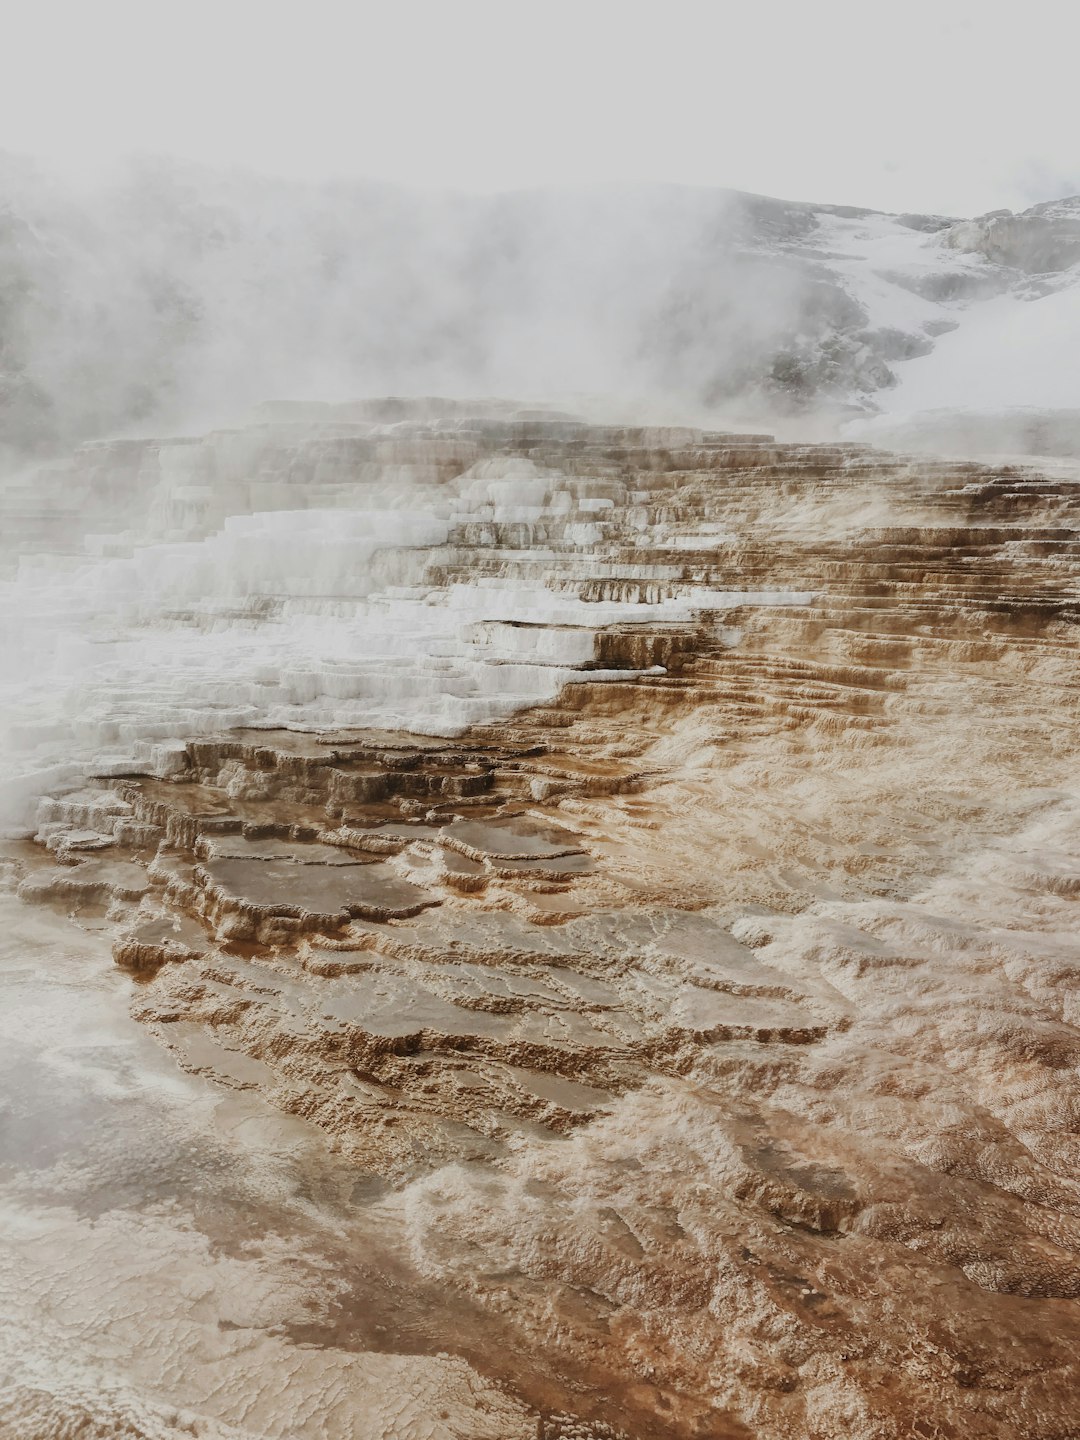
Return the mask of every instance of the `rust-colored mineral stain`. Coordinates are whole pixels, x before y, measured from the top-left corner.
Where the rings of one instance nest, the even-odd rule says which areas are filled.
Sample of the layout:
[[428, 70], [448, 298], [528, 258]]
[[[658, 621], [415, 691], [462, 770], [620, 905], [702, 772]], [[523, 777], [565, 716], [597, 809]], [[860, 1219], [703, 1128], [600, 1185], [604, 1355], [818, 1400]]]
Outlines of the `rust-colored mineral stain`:
[[[371, 1191], [406, 1331], [430, 1353], [433, 1315], [454, 1316], [439, 1346], [517, 1397], [500, 1433], [559, 1437], [978, 1437], [1025, 1440], [1073, 1435], [1080, 1340], [1080, 1037], [1074, 987], [1080, 961], [1079, 481], [957, 463], [897, 459], [868, 450], [705, 435], [689, 443], [535, 421], [526, 436], [479, 427], [475, 461], [519, 455], [606, 499], [604, 545], [590, 552], [549, 526], [539, 561], [518, 543], [460, 543], [431, 559], [433, 584], [522, 578], [542, 563], [550, 584], [602, 603], [619, 591], [660, 601], [684, 591], [764, 591], [787, 598], [606, 631], [596, 663], [555, 699], [446, 740], [396, 733], [303, 734], [254, 729], [192, 739], [169, 778], [125, 776], [46, 803], [40, 851], [14, 855], [25, 898], [107, 916], [117, 960], [140, 974], [133, 1011], [191, 1072], [305, 1123]], [[305, 1347], [378, 1348], [354, 1289], [288, 1332]], [[445, 440], [417, 429], [416, 451], [439, 465]]]

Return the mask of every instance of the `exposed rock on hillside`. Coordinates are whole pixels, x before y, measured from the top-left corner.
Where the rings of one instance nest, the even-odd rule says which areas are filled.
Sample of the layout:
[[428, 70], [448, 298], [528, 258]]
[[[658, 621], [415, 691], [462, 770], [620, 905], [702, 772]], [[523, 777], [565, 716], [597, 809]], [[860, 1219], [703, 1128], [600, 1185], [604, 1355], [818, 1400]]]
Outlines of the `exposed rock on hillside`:
[[1080, 196], [1039, 204], [1017, 216], [1008, 211], [994, 212], [974, 220], [958, 222], [943, 232], [942, 239], [950, 248], [977, 253], [994, 263], [1037, 275], [1066, 271], [1080, 262]]

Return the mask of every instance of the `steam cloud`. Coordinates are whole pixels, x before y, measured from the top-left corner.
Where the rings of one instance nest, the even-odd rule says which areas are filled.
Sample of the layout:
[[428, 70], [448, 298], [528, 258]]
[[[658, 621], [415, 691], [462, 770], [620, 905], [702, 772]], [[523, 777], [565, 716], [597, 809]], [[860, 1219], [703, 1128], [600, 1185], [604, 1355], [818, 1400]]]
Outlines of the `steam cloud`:
[[865, 325], [865, 313], [813, 258], [789, 250], [814, 229], [820, 209], [726, 192], [661, 186], [480, 196], [416, 193], [371, 183], [304, 184], [213, 172], [171, 161], [138, 161], [112, 184], [77, 193], [10, 156], [0, 167], [0, 436], [17, 451], [52, 449], [94, 436], [218, 422], [267, 397], [342, 399], [365, 393], [493, 394], [551, 398], [584, 392], [655, 397], [668, 408], [743, 402], [760, 411], [791, 403], [801, 386], [829, 390], [829, 346]]

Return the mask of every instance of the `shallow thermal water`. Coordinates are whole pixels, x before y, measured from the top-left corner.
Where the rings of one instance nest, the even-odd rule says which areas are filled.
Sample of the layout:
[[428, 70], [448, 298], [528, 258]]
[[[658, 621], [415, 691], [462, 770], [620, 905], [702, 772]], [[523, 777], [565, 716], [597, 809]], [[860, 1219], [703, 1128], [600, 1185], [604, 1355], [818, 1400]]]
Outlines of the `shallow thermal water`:
[[180, 1070], [171, 1055], [127, 1014], [131, 980], [116, 970], [102, 935], [6, 896], [0, 898], [0, 1094], [0, 1290], [0, 1434], [26, 1440], [53, 1436], [233, 1436], [534, 1435], [520, 1403], [488, 1385], [462, 1359], [434, 1358], [439, 1330], [460, 1337], [469, 1325], [460, 1305], [451, 1321], [436, 1300], [407, 1303], [393, 1240], [374, 1215], [378, 1186], [331, 1156], [324, 1139], [307, 1124], [274, 1110], [253, 1092], [226, 1089]]

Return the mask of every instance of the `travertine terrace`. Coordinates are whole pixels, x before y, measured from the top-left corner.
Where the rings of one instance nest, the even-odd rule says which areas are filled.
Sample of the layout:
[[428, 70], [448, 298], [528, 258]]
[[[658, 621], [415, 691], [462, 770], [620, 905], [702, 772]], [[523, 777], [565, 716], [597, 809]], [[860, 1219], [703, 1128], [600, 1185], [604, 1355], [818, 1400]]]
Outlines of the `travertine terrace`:
[[[26, 753], [51, 785], [7, 859], [20, 898], [107, 934], [137, 1017], [185, 1070], [302, 1120], [352, 1173], [375, 1248], [362, 1282], [397, 1317], [378, 1346], [340, 1298], [291, 1338], [310, 1418], [245, 1417], [220, 1388], [153, 1386], [204, 1435], [570, 1436], [1060, 1440], [1080, 1434], [1080, 1010], [1080, 788], [1080, 480], [1073, 469], [910, 460], [864, 447], [780, 445], [766, 436], [612, 427], [464, 405], [348, 413], [277, 412], [262, 426], [181, 443], [92, 447], [7, 503], [11, 528], [55, 549], [78, 594], [123, 595], [113, 642], [169, 656], [129, 684], [120, 661], [86, 673], [62, 716], [33, 696]], [[375, 1420], [304, 1423], [343, 1394], [339, 1369], [311, 1372], [312, 1347], [381, 1351], [369, 1376]], [[327, 656], [304, 652], [314, 621], [353, 637]], [[93, 562], [69, 517], [89, 505], [97, 517]], [[130, 1416], [100, 1423], [91, 1435], [158, 1433]], [[274, 1367], [273, 1319], [250, 1322]], [[46, 1414], [24, 1388], [9, 1414]], [[177, 553], [188, 589], [168, 588]]]

